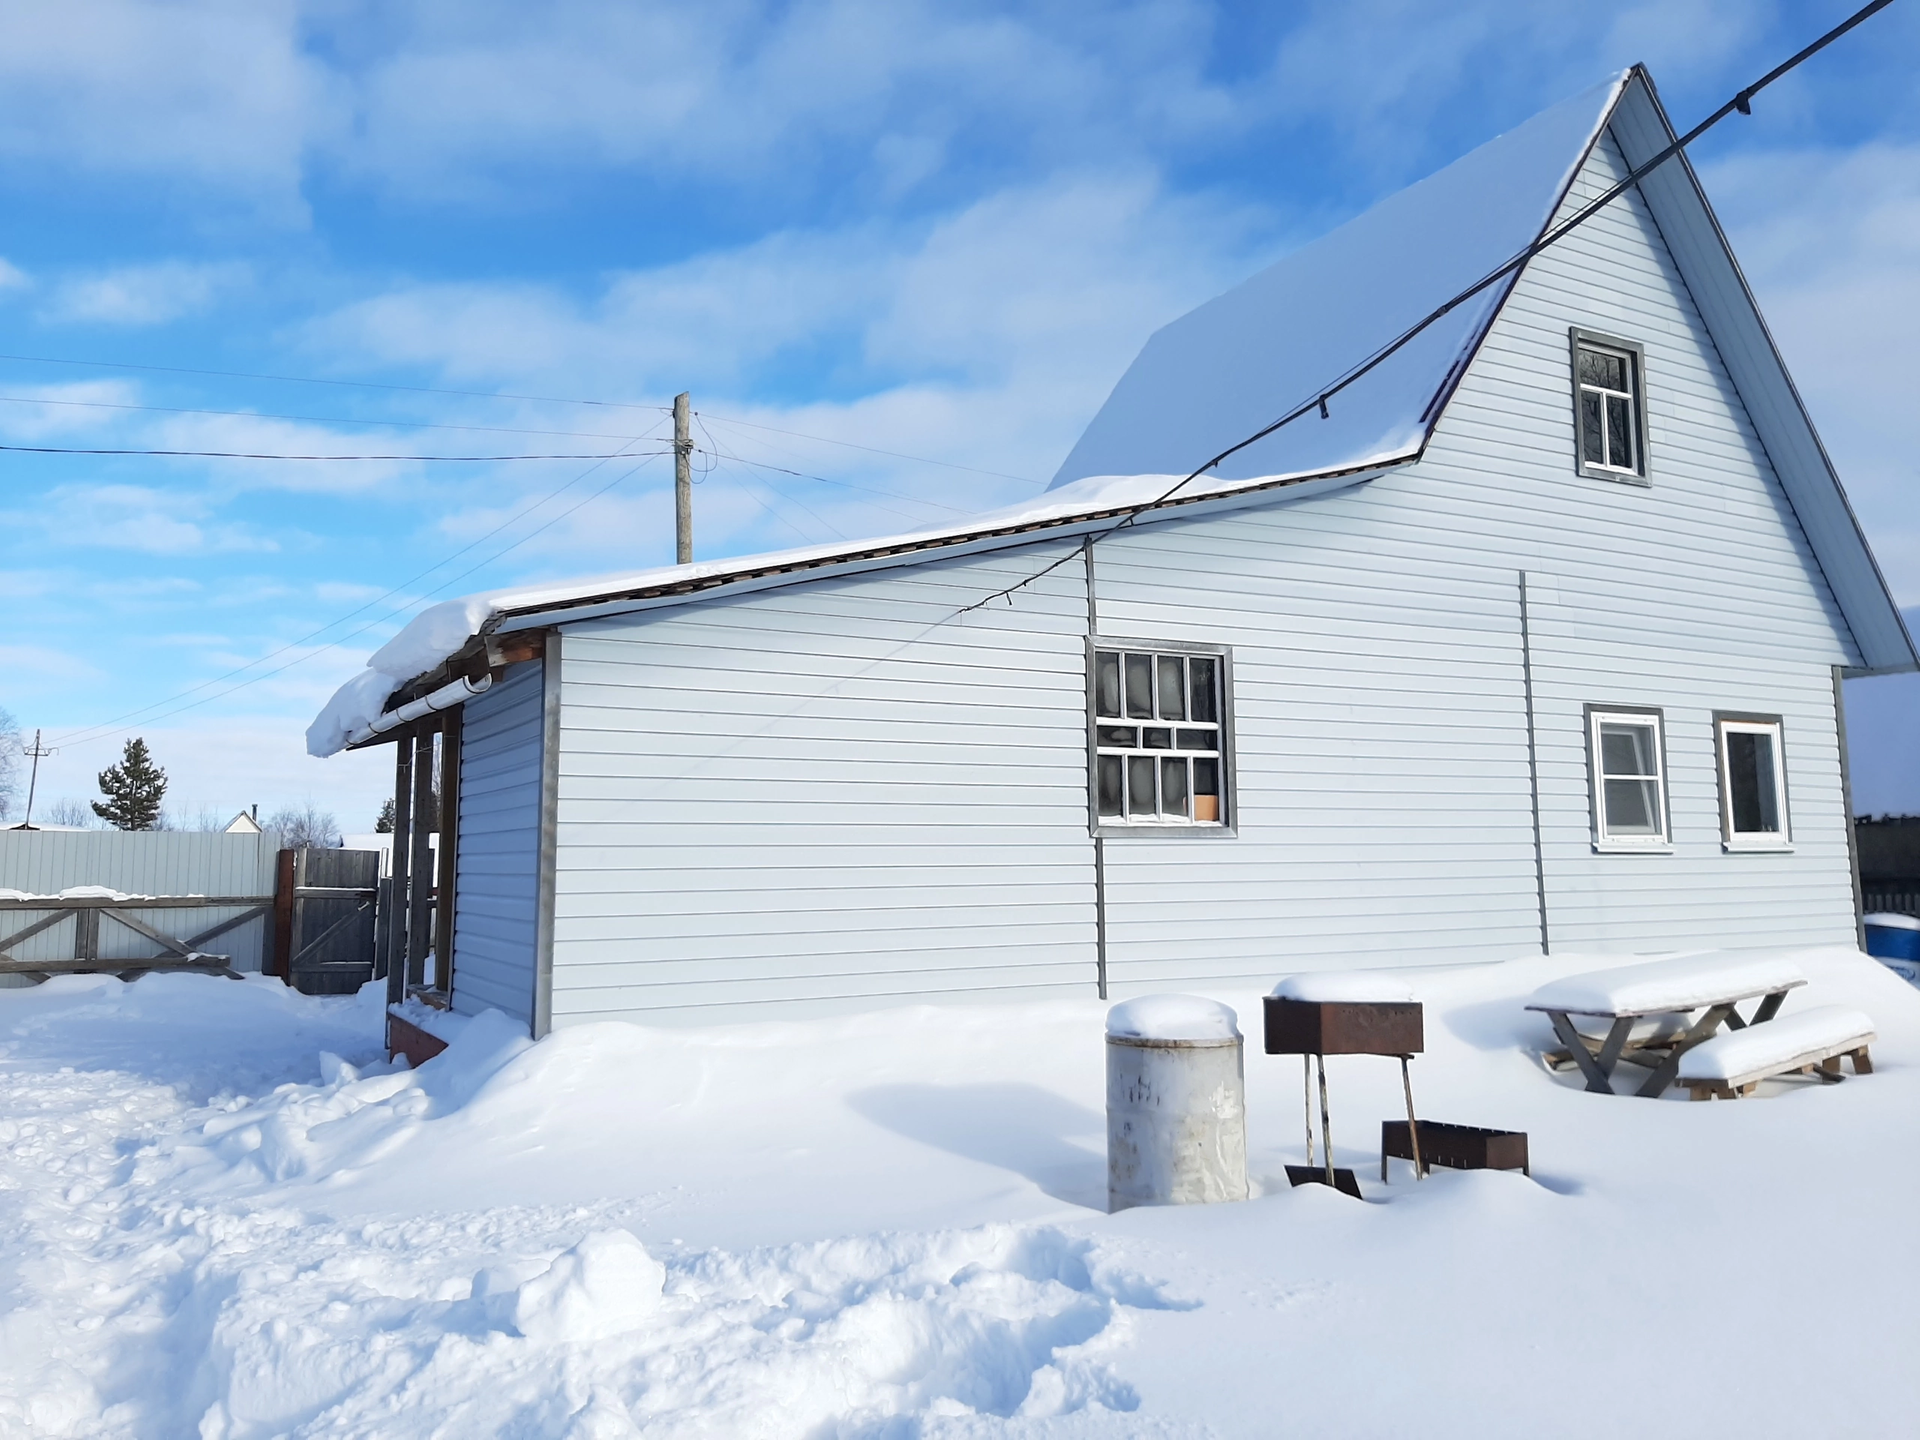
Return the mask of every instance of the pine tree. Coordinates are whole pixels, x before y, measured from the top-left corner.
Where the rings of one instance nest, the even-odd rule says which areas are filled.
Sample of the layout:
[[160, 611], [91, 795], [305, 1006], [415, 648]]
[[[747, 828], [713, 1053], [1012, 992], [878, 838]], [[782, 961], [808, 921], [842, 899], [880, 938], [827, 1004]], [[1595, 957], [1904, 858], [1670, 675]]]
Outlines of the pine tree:
[[395, 810], [393, 798], [389, 797], [384, 800], [376, 821], [375, 834], [389, 834], [393, 832], [395, 820]]
[[121, 763], [109, 767], [98, 775], [99, 788], [107, 797], [106, 803], [92, 802], [92, 811], [122, 831], [152, 830], [159, 821], [166, 784], [165, 771], [154, 765], [143, 738], [135, 737], [126, 742]]

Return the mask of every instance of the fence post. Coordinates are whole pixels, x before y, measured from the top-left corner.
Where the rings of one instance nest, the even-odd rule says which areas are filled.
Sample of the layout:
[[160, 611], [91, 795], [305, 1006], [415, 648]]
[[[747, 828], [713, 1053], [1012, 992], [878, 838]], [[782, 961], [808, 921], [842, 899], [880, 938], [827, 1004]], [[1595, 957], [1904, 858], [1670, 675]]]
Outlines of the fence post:
[[293, 849], [280, 849], [276, 857], [276, 872], [273, 907], [271, 974], [277, 975], [285, 984], [292, 985], [291, 968], [292, 936], [295, 883], [295, 858]]

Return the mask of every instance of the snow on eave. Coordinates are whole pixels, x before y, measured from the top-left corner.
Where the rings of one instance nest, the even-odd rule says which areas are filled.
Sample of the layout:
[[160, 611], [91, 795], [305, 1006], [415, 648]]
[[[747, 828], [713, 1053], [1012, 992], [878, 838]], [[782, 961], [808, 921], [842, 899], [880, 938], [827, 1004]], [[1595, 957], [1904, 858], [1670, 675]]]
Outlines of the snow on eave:
[[967, 552], [1004, 548], [1093, 531], [1133, 514], [1143, 523], [1247, 503], [1280, 490], [1312, 490], [1357, 483], [1418, 459], [1425, 446], [1423, 436], [1398, 440], [1361, 462], [1338, 470], [1225, 482], [1168, 475], [1092, 476], [1030, 502], [943, 527], [860, 542], [846, 542], [630, 572], [553, 585], [504, 589], [444, 602], [422, 611], [337, 691], [307, 731], [307, 752], [321, 758], [338, 753], [385, 712], [387, 699], [429, 676], [479, 637], [706, 598], [723, 590], [770, 588], [839, 573], [912, 565]]

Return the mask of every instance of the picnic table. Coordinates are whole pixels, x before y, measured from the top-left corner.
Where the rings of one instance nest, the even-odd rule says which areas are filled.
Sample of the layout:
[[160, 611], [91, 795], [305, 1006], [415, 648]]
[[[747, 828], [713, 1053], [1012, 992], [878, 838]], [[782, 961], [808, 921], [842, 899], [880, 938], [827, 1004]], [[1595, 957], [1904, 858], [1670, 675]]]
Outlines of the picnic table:
[[[1792, 961], [1778, 957], [1699, 956], [1670, 958], [1564, 977], [1538, 989], [1526, 1008], [1546, 1013], [1568, 1056], [1583, 1072], [1589, 1092], [1614, 1093], [1612, 1074], [1623, 1059], [1652, 1070], [1635, 1094], [1655, 1099], [1673, 1083], [1685, 1052], [1714, 1036], [1724, 1025], [1734, 1031], [1773, 1020], [1788, 991], [1807, 982]], [[1583, 1035], [1578, 1020], [1605, 1021], [1605, 1036]], [[1750, 1017], [1743, 1018], [1736, 1006], [1752, 998], [1760, 1000]]]

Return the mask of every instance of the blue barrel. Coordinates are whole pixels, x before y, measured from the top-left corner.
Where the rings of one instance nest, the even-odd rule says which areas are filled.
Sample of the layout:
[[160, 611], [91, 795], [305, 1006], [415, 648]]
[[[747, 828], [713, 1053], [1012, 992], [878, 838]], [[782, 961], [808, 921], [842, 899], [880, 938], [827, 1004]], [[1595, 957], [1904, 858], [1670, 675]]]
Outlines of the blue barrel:
[[1863, 917], [1867, 952], [1910, 983], [1920, 985], [1920, 918], [1894, 913], [1876, 913]]
[[1920, 961], [1920, 919], [1902, 914], [1878, 913], [1864, 916], [1867, 953], [1875, 958]]

